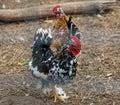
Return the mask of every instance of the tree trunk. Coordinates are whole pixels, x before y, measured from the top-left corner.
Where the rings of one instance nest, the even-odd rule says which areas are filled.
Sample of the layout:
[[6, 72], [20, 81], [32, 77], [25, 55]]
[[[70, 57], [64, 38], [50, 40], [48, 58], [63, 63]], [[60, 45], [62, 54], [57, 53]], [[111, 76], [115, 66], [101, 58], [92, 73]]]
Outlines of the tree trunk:
[[[52, 14], [52, 9], [55, 5], [55, 4], [53, 5], [43, 5], [32, 7], [27, 8], [15, 9], [0, 9], [0, 21], [5, 22], [24, 21], [27, 20], [42, 18], [50, 17], [54, 14]], [[106, 8], [108, 7], [108, 4], [112, 4], [116, 2], [116, 0], [103, 0], [105, 1], [101, 0], [97, 0], [93, 1], [84, 1], [74, 2], [62, 3], [60, 4], [63, 9], [64, 10], [66, 14], [91, 14], [101, 12], [99, 11], [103, 10], [103, 7]]]

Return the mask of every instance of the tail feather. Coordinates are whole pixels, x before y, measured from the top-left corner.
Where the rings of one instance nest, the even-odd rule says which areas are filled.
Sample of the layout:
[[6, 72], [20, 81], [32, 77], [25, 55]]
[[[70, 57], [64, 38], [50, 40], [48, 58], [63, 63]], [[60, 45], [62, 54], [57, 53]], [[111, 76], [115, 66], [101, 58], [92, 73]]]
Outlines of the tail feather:
[[50, 46], [52, 41], [51, 31], [49, 28], [48, 30], [46, 29], [40, 28], [36, 31], [34, 39], [33, 47], [36, 46], [37, 46], [45, 48], [43, 47], [49, 47]]
[[41, 73], [46, 74], [47, 74], [49, 70], [49, 66], [48, 63], [47, 65], [45, 61], [49, 59], [52, 55], [52, 50], [51, 52], [50, 46], [52, 42], [51, 30], [49, 28], [48, 30], [46, 29], [41, 28], [37, 30], [35, 34], [33, 45], [32, 50], [32, 59], [30, 63], [29, 62], [29, 67], [32, 73], [35, 77], [41, 77]]
[[[32, 49], [33, 47], [32, 51], [33, 49], [33, 57], [37, 57], [35, 56], [39, 57], [37, 56], [42, 57], [41, 55], [43, 55], [41, 54], [47, 55], [43, 53], [49, 52], [47, 51], [50, 50], [50, 46], [52, 42], [51, 30], [49, 28], [48, 30], [46, 29], [40, 28], [36, 31], [34, 39], [33, 45]], [[44, 56], [43, 57], [44, 59]]]
[[77, 26], [72, 22], [72, 17], [69, 17], [69, 19], [67, 23], [69, 31], [70, 31], [70, 35], [73, 36], [73, 35], [77, 37], [79, 40], [81, 36], [81, 33]]

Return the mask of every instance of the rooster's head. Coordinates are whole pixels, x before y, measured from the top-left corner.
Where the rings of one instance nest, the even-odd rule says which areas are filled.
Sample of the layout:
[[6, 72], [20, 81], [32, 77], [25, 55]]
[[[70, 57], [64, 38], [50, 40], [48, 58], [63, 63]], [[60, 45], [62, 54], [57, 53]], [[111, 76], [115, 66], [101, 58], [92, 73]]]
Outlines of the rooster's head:
[[52, 8], [53, 12], [55, 19], [56, 19], [60, 18], [64, 16], [64, 12], [62, 8], [61, 9], [60, 5], [55, 5], [57, 6], [53, 7], [53, 10]]

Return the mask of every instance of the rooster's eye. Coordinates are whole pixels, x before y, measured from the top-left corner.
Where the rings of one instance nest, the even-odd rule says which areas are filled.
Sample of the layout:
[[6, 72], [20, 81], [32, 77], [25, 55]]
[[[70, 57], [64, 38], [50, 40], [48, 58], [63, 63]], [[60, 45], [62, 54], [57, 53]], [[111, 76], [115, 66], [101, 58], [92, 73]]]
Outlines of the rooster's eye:
[[59, 14], [63, 12], [62, 8], [57, 8], [56, 13]]
[[59, 7], [56, 11], [56, 13], [60, 13], [60, 9]]

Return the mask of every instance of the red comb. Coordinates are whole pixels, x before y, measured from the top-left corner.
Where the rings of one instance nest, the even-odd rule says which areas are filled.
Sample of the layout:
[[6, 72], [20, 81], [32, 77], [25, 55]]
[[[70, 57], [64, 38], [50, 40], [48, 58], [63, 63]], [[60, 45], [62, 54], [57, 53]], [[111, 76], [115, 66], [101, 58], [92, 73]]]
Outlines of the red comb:
[[60, 5], [55, 5], [57, 6], [53, 7], [53, 9], [52, 9], [54, 13], [56, 12], [57, 8], [60, 8]]

